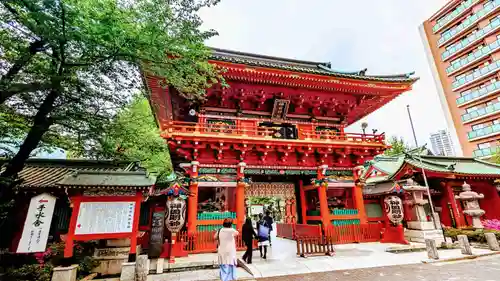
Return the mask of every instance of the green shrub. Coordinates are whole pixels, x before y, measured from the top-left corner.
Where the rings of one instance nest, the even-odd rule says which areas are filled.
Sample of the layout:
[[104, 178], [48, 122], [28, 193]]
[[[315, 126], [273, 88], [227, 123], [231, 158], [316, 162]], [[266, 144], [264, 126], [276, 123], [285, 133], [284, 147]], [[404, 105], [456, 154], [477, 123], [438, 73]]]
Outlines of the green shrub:
[[457, 240], [457, 236], [460, 235], [466, 235], [468, 238], [470, 242], [486, 243], [486, 239], [484, 233], [494, 233], [498, 240], [499, 238], [500, 240], [500, 231], [496, 230], [486, 229], [486, 230], [467, 228], [460, 229], [452, 228], [449, 228], [445, 229], [445, 236], [448, 237], [452, 238], [453, 240]]

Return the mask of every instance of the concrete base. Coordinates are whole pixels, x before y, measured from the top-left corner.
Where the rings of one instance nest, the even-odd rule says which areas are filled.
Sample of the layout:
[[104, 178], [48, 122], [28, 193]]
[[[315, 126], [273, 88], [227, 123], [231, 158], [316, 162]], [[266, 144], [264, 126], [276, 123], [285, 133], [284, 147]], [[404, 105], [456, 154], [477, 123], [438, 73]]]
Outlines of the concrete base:
[[409, 229], [418, 230], [434, 230], [435, 228], [434, 224], [433, 222], [421, 221], [409, 221], [408, 223], [407, 221], [407, 226]]
[[76, 281], [77, 275], [77, 271], [78, 265], [72, 265], [68, 267], [55, 267], [53, 270], [52, 281]]
[[441, 230], [434, 230], [436, 229], [428, 230], [424, 230], [406, 229], [404, 234], [406, 239], [407, 239], [412, 242], [416, 242], [425, 243], [426, 238], [427, 239], [431, 239], [435, 241], [436, 241], [436, 245], [441, 245], [443, 241], [445, 243], [445, 239]]
[[121, 273], [120, 277], [120, 281], [135, 281], [136, 279], [136, 263], [134, 262], [124, 262], [122, 265]]

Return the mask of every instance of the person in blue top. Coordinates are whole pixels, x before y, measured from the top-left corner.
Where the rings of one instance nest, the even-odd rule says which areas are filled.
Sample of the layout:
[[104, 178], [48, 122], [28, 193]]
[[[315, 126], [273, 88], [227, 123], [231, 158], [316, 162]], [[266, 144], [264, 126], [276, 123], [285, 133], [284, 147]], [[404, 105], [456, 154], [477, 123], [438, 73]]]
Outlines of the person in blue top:
[[267, 248], [269, 245], [269, 239], [270, 227], [269, 225], [264, 218], [263, 214], [261, 212], [259, 215], [259, 220], [256, 225], [258, 238], [258, 244], [261, 258], [266, 259], [267, 257]]

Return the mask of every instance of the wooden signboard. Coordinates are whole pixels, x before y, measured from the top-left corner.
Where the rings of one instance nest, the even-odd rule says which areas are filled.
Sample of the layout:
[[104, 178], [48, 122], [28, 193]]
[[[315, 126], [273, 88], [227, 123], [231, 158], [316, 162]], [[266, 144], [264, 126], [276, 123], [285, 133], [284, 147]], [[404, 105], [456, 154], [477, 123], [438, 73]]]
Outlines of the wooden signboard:
[[152, 216], [152, 222], [150, 238], [149, 250], [148, 254], [150, 258], [159, 258], [163, 250], [164, 236], [165, 209], [159, 207], [154, 209]]
[[73, 204], [73, 210], [70, 222], [64, 253], [64, 257], [71, 257], [73, 254], [73, 247], [74, 241], [84, 241], [104, 239], [130, 239], [130, 254], [136, 254], [138, 228], [140, 211], [140, 206], [142, 199], [142, 193], [137, 191], [135, 195], [99, 196], [80, 196], [70, 197]]

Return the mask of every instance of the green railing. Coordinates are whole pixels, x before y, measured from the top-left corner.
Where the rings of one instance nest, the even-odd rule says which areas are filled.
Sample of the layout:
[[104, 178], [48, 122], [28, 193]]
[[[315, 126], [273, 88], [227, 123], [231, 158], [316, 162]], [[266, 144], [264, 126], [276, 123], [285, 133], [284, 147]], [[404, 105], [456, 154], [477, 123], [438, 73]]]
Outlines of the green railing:
[[469, 8], [474, 4], [480, 1], [478, 0], [466, 0], [461, 3], [458, 7], [444, 17], [438, 20], [434, 26], [433, 27], [433, 31], [434, 33], [438, 31], [441, 27], [445, 25], [454, 19], [458, 16], [465, 10]]
[[488, 86], [477, 89], [469, 90], [463, 92], [461, 97], [459, 97], [456, 101], [457, 105], [461, 105], [465, 103], [480, 97], [489, 95], [489, 94], [493, 93], [497, 90], [500, 89], [500, 81], [496, 81], [496, 82], [489, 84]]
[[500, 0], [495, 0], [486, 4], [482, 9], [478, 11], [470, 17], [465, 20], [459, 25], [443, 33], [438, 41], [438, 45], [441, 45], [453, 38], [458, 34], [471, 26], [476, 23], [485, 16], [491, 12], [500, 5]]
[[307, 212], [306, 210], [306, 215], [309, 216], [320, 216], [320, 210], [308, 210]]
[[331, 211], [331, 214], [336, 215], [356, 215], [358, 214], [358, 210], [356, 209], [335, 209]]
[[496, 147], [488, 147], [490, 148], [478, 149], [473, 152], [473, 156], [476, 157], [486, 157], [491, 156], [496, 154], [498, 148]]
[[490, 135], [496, 133], [500, 132], [500, 124], [495, 124], [481, 129], [475, 130], [472, 131], [468, 133], [468, 138], [471, 139]]
[[350, 225], [358, 225], [360, 224], [360, 220], [358, 219], [351, 219], [347, 220], [335, 220], [330, 223], [335, 226]]
[[[197, 231], [217, 231], [217, 230], [222, 228], [224, 226], [220, 225], [198, 225], [197, 227]], [[234, 224], [233, 223], [232, 228], [236, 229], [236, 225]]]
[[234, 212], [204, 212], [202, 213], [198, 213], [197, 215], [197, 219], [200, 220], [220, 220], [228, 218], [235, 219], [236, 217], [236, 213]]
[[446, 69], [447, 74], [449, 74], [462, 68], [480, 59], [485, 57], [495, 51], [499, 49], [500, 45], [500, 40], [497, 40], [484, 47], [480, 49], [479, 49], [467, 56], [462, 58], [455, 61], [447, 68]]
[[484, 27], [476, 32], [471, 34], [465, 38], [447, 48], [445, 52], [443, 52], [441, 56], [442, 60], [446, 59], [452, 55], [469, 46], [481, 39], [484, 36], [497, 28], [500, 24], [500, 17], [497, 16], [496, 18], [492, 20], [489, 24]]
[[496, 112], [500, 110], [500, 102], [498, 102], [496, 103], [479, 109], [468, 113], [461, 116], [463, 122], [466, 122], [473, 119], [489, 114]]
[[500, 67], [500, 60], [497, 60], [488, 65], [478, 69], [467, 75], [463, 76], [459, 79], [454, 81], [452, 85], [453, 90], [468, 83], [472, 82], [493, 72], [497, 71]]

